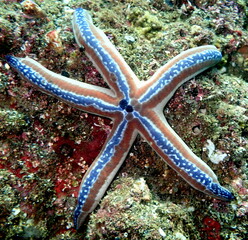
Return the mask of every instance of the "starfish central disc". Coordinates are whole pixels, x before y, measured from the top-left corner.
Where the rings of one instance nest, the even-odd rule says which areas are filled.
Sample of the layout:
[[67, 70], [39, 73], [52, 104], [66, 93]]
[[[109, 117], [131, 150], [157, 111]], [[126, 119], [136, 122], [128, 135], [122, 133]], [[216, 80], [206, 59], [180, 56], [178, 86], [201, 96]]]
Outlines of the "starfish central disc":
[[133, 112], [133, 107], [132, 106], [128, 104], [127, 100], [123, 99], [119, 102], [119, 105], [122, 109], [127, 111], [128, 112]]

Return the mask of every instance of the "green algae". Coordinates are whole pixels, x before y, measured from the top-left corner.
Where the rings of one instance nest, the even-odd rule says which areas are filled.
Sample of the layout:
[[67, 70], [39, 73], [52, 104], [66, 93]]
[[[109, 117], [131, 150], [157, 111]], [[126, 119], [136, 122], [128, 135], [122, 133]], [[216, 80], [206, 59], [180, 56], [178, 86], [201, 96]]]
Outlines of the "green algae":
[[[96, 214], [92, 214], [88, 229], [88, 235], [87, 239], [114, 239], [116, 233], [120, 239], [164, 239], [168, 240], [177, 239], [199, 239], [196, 228], [194, 225], [191, 217], [195, 208], [191, 207], [186, 207], [179, 204], [175, 204], [169, 201], [160, 202], [153, 197], [144, 179], [142, 178], [134, 180], [132, 177], [117, 179], [108, 194], [102, 201], [99, 209]], [[104, 225], [104, 230], [100, 227]]]
[[144, 11], [138, 8], [133, 8], [130, 12], [127, 18], [134, 26], [135, 31], [141, 36], [143, 35], [145, 38], [150, 39], [155, 37], [162, 29], [162, 24], [156, 16], [147, 11]]
[[[2, 239], [14, 239], [18, 236], [25, 238], [34, 239], [43, 238], [49, 235], [47, 229], [39, 225], [35, 224], [34, 219], [28, 217], [27, 213], [23, 212], [20, 205], [23, 201], [21, 196], [17, 194], [16, 189], [12, 186], [18, 186], [18, 178], [14, 174], [10, 174], [8, 171], [0, 169], [0, 174], [1, 178], [0, 185], [1, 192], [0, 190], [1, 214], [2, 216], [6, 215], [6, 218], [1, 218], [0, 231], [0, 235]], [[10, 223], [17, 223], [12, 226]]]
[[[5, 91], [6, 93], [6, 88], [8, 84], [7, 76], [3, 75], [5, 74], [0, 73], [0, 87], [1, 99], [5, 98], [4, 97]], [[3, 107], [4, 105], [4, 103], [1, 103], [0, 106]]]
[[25, 119], [25, 115], [16, 111], [12, 110], [4, 109], [0, 109], [0, 123], [1, 121], [0, 130], [0, 137], [6, 136], [6, 134], [7, 134], [19, 131], [23, 129], [23, 127], [27, 126], [27, 123]]

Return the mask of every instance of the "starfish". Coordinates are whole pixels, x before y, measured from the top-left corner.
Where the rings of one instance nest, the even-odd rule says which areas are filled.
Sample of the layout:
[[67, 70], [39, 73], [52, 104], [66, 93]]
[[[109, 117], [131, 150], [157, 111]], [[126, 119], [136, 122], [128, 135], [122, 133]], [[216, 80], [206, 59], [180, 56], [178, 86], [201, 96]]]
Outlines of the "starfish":
[[86, 10], [80, 8], [75, 10], [72, 23], [75, 38], [79, 46], [85, 48], [85, 52], [106, 81], [110, 89], [92, 85], [59, 75], [47, 69], [37, 62], [29, 58], [19, 58], [12, 56], [6, 56], [7, 62], [30, 82], [44, 92], [54, 96], [81, 110], [104, 117], [112, 119], [113, 127], [101, 151], [84, 176], [80, 187], [77, 205], [74, 214], [75, 228], [80, 228], [89, 213], [95, 209], [126, 157], [137, 135], [140, 134], [163, 159], [185, 180], [196, 189], [222, 200], [234, 200], [233, 194], [219, 184], [217, 177], [207, 164], [195, 155], [168, 124], [163, 113], [163, 109], [178, 87], [188, 80], [220, 61], [222, 57], [221, 53], [212, 45], [198, 47], [187, 50], [175, 57], [162, 67], [147, 81], [140, 81], [136, 76], [104, 33], [94, 25], [90, 16]]

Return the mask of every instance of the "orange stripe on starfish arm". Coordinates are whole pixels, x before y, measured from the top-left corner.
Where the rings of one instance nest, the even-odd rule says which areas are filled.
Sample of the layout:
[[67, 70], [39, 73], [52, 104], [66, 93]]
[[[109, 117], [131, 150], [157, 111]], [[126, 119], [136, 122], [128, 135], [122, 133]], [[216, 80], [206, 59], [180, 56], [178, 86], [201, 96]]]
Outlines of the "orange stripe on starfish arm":
[[[187, 81], [212, 66], [219, 62], [221, 58], [221, 54], [217, 51], [216, 47], [209, 45], [205, 45], [207, 46], [196, 47], [183, 52], [175, 57], [162, 67], [153, 75], [139, 91], [140, 97], [140, 102], [148, 102], [150, 108], [154, 108], [157, 104], [165, 106], [170, 98], [173, 96], [176, 90], [180, 86]], [[149, 99], [152, 97], [152, 100]]]
[[[188, 147], [170, 127], [165, 119], [162, 120], [155, 114], [150, 111], [149, 110], [145, 116], [139, 116], [139, 120], [141, 121], [141, 125], [139, 125], [139, 132], [144, 138], [161, 157], [183, 178], [193, 187], [198, 190], [206, 193], [220, 199], [226, 200], [230, 197], [230, 192], [225, 188], [219, 185], [217, 177], [207, 164], [194, 154]], [[156, 125], [153, 123], [156, 122]]]
[[[126, 157], [137, 135], [137, 131], [135, 129], [136, 120], [128, 122], [124, 119], [119, 122], [115, 122], [111, 134], [108, 138], [102, 150], [94, 162], [88, 170], [82, 181], [79, 192], [79, 202], [75, 211], [75, 219], [74, 219], [76, 228], [79, 228], [85, 220], [88, 214], [93, 211], [100, 201], [109, 185], [112, 181], [122, 164]], [[119, 127], [123, 125], [123, 127]]]
[[[9, 62], [17, 71], [21, 73], [23, 77], [27, 79], [30, 83], [34, 85], [42, 91], [72, 105], [72, 106], [90, 113], [96, 114], [110, 118], [112, 118], [112, 113], [118, 109], [119, 100], [114, 97], [112, 91], [108, 89], [78, 81], [55, 73], [49, 70], [36, 61], [28, 57], [24, 58], [19, 58], [8, 56]], [[106, 111], [106, 107], [109, 108], [109, 112]], [[104, 111], [102, 111], [103, 106], [104, 104]], [[101, 102], [99, 104], [96, 102]], [[98, 99], [102, 99], [101, 101]]]
[[[130, 87], [133, 91], [137, 88], [137, 84], [140, 82], [129, 66], [104, 33], [104, 32], [93, 24], [90, 15], [84, 10], [79, 13], [75, 12], [73, 19], [73, 28], [76, 40], [79, 46], [84, 46], [86, 51], [87, 56], [91, 59], [95, 66], [102, 75], [109, 86], [113, 89], [116, 94], [120, 92], [120, 88], [118, 86], [118, 82], [125, 81]], [[115, 65], [116, 64], [114, 70], [111, 65]], [[95, 39], [92, 42], [91, 39]]]

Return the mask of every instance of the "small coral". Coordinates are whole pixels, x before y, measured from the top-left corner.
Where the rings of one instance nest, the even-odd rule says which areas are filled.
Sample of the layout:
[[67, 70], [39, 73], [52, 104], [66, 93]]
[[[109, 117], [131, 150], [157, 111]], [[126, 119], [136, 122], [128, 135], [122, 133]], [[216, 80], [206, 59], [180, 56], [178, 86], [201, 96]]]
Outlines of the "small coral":
[[24, 0], [21, 4], [23, 8], [23, 12], [30, 17], [39, 18], [44, 18], [46, 15], [44, 11], [33, 1], [29, 0]]
[[45, 34], [45, 40], [47, 41], [48, 45], [49, 48], [54, 51], [60, 54], [62, 53], [64, 49], [60, 35], [59, 36], [60, 30], [53, 30]]

